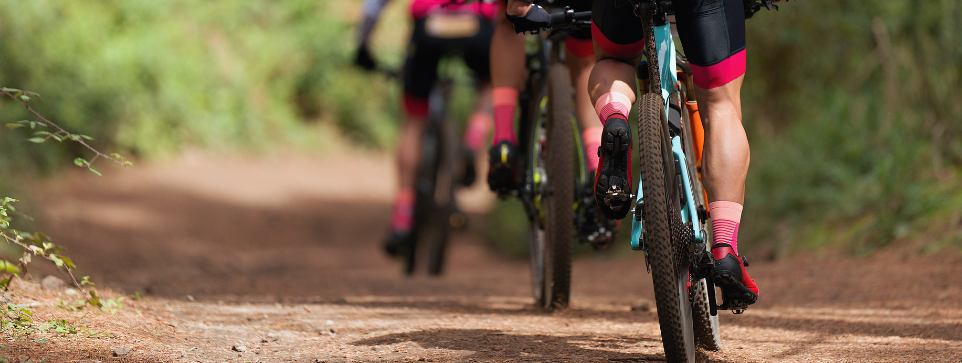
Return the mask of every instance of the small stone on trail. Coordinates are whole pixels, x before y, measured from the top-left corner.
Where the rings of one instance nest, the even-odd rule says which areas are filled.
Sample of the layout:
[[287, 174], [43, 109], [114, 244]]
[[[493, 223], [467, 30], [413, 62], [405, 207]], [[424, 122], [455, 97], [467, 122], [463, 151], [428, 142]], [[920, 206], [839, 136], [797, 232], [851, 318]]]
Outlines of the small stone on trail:
[[239, 352], [245, 352], [247, 349], [247, 347], [243, 345], [239, 344], [238, 345], [234, 345], [232, 348], [232, 350]]
[[186, 299], [191, 302], [194, 302], [195, 300], [195, 298], [191, 295], [186, 295]]
[[63, 289], [66, 285], [65, 281], [55, 276], [49, 275], [42, 279], [41, 284], [41, 288], [45, 290], [58, 290]]
[[276, 333], [271, 332], [267, 334], [268, 335], [264, 338], [262, 338], [262, 343], [274, 342], [279, 340], [279, 338]]
[[120, 347], [113, 350], [113, 356], [118, 357], [124, 356], [130, 353], [132, 349], [133, 348], [127, 347]]
[[653, 310], [653, 308], [651, 302], [645, 299], [639, 299], [639, 300], [632, 304], [631, 307], [631, 311], [640, 311], [649, 312]]

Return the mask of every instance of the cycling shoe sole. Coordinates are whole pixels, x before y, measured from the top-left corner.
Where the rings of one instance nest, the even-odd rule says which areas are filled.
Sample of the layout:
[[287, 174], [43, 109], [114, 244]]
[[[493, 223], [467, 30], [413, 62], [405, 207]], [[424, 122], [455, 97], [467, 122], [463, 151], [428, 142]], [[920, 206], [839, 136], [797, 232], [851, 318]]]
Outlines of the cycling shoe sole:
[[748, 288], [741, 282], [741, 278], [731, 271], [724, 270], [712, 272], [715, 285], [719, 287], [722, 291], [723, 299], [723, 303], [719, 308], [723, 310], [734, 310], [739, 311], [747, 309], [748, 306], [755, 303], [757, 299], [757, 295]]
[[630, 209], [630, 195], [631, 191], [629, 170], [631, 143], [631, 132], [627, 122], [621, 119], [613, 118], [606, 123], [602, 136], [602, 143], [600, 151], [604, 160], [595, 187], [595, 199], [602, 213], [609, 219], [623, 219]]

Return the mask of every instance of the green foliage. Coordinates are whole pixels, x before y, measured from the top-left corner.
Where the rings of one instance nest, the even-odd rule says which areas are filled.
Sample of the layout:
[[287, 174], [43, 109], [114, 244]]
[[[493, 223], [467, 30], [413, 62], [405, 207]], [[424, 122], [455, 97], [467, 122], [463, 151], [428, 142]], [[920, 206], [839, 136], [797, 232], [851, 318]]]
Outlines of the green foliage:
[[23, 306], [8, 302], [0, 305], [0, 314], [2, 314], [2, 319], [0, 319], [0, 331], [18, 335], [25, 335], [36, 331], [33, 321], [33, 313]]
[[810, 0], [783, 4], [778, 12], [761, 12], [748, 22], [748, 71], [742, 96], [745, 122], [752, 145], [752, 164], [747, 187], [746, 220], [741, 233], [747, 245], [768, 245], [780, 256], [796, 250], [833, 246], [863, 253], [899, 240], [920, 239], [929, 244], [962, 250], [962, 232], [959, 228], [962, 188], [957, 181], [962, 170], [962, 107], [958, 87], [962, 82], [962, 26], [957, 20], [962, 16], [962, 2], [947, 0], [919, 3], [905, 0], [882, 2]]
[[[343, 2], [299, 0], [280, 2], [261, 0], [239, 2], [226, 0], [205, 1], [181, 0], [159, 2], [143, 0], [109, 0], [91, 4], [45, 0], [0, 3], [0, 80], [7, 84], [49, 95], [39, 110], [52, 119], [62, 121], [64, 127], [143, 157], [159, 157], [187, 146], [265, 148], [280, 141], [310, 142], [307, 120], [338, 125], [359, 141], [373, 145], [386, 145], [393, 136], [394, 127], [385, 127], [384, 119], [394, 119], [397, 100], [392, 82], [374, 82], [346, 66], [353, 50], [352, 33], [358, 2]], [[68, 145], [50, 149], [23, 147], [31, 143], [4, 134], [0, 136], [0, 168], [10, 165], [28, 169], [37, 164], [43, 171], [63, 159], [81, 156], [76, 148]], [[0, 104], [0, 111], [9, 119], [26, 119], [27, 113], [8, 102]]]

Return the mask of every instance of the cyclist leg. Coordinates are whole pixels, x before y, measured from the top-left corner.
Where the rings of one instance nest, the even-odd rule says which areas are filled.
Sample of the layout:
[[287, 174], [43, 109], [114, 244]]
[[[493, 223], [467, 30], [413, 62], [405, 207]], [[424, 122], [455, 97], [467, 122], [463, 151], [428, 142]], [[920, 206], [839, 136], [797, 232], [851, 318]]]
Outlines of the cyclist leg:
[[494, 134], [489, 155], [489, 170], [487, 179], [491, 190], [501, 193], [516, 189], [519, 182], [515, 159], [519, 157], [516, 148], [517, 141], [514, 129], [514, 120], [519, 91], [524, 73], [525, 59], [523, 35], [517, 34], [503, 12], [499, 12], [490, 48], [490, 57], [494, 127]]
[[404, 89], [403, 100], [404, 118], [399, 138], [396, 161], [398, 177], [398, 187], [391, 219], [389, 236], [385, 244], [386, 252], [395, 256], [413, 235], [415, 191], [414, 187], [418, 165], [421, 157], [421, 140], [425, 130], [429, 112], [428, 97], [431, 89], [437, 78], [437, 65], [441, 55], [440, 51], [431, 45], [430, 39], [425, 32], [423, 19], [415, 22], [411, 40], [410, 52], [405, 62], [404, 71]]
[[596, 63], [589, 78], [588, 91], [597, 115], [603, 126], [601, 152], [595, 184], [595, 200], [602, 213], [609, 219], [623, 219], [630, 209], [631, 175], [631, 152], [632, 146], [631, 131], [626, 119], [636, 98], [635, 66], [640, 61], [644, 45], [642, 37], [643, 31], [628, 2], [617, 0], [595, 0], [592, 9], [592, 38], [595, 44]]
[[[474, 160], [487, 138], [492, 126], [492, 101], [490, 75], [490, 56], [491, 42], [494, 30], [492, 25], [493, 15], [496, 11], [492, 9], [490, 18], [485, 11], [478, 9], [478, 19], [479, 25], [478, 32], [472, 36], [452, 40], [459, 50], [465, 63], [472, 71], [474, 76], [477, 96], [475, 101], [474, 110], [469, 118], [463, 139], [465, 147], [465, 173], [462, 181], [465, 186], [471, 185], [475, 179], [476, 173]], [[485, 3], [481, 5], [494, 7], [494, 5]]]
[[[577, 29], [569, 30], [565, 43], [566, 56], [565, 61], [570, 73], [570, 78], [575, 91], [574, 95], [575, 113], [577, 117], [586, 158], [586, 169], [590, 182], [583, 186], [586, 190], [581, 192], [586, 196], [593, 195], [593, 189], [599, 161], [599, 150], [603, 128], [598, 122], [596, 113], [588, 91], [588, 84], [591, 72], [595, 64], [594, 47], [592, 40], [590, 27]], [[579, 227], [579, 236], [597, 250], [603, 250], [609, 248], [614, 241], [619, 229], [619, 221], [605, 218], [595, 202], [585, 203], [584, 215], [584, 221]], [[558, 4], [570, 6], [576, 12], [591, 10], [592, 4], [590, 0], [575, 0]]]
[[737, 254], [737, 233], [740, 222], [750, 155], [748, 140], [742, 123], [740, 92], [745, 70], [745, 29], [744, 8], [741, 0], [674, 0], [679, 34], [692, 67], [696, 98], [699, 100], [706, 138], [702, 164], [706, 190], [708, 195], [714, 242], [712, 249], [716, 262], [714, 271], [715, 283], [722, 288], [726, 306], [743, 308], [757, 301], [758, 287], [745, 271], [744, 260]]
[[[587, 158], [587, 169], [591, 172], [597, 171], [598, 151], [602, 130], [601, 126], [595, 121], [597, 117], [592, 102], [588, 93], [588, 81], [595, 62], [594, 51], [590, 27], [570, 31], [565, 41], [566, 55], [565, 59], [575, 91], [575, 112], [578, 119]], [[591, 0], [577, 0], [562, 5], [570, 5], [575, 12], [591, 11]]]

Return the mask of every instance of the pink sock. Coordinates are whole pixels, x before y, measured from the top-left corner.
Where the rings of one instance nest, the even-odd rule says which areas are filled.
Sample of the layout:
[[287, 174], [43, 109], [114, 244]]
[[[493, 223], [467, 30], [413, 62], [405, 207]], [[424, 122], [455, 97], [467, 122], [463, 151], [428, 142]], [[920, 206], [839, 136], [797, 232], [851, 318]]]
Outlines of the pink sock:
[[739, 203], [724, 201], [717, 201], [709, 204], [710, 216], [712, 220], [712, 229], [714, 240], [714, 244], [723, 243], [731, 244], [733, 252], [738, 256], [737, 247], [737, 235], [743, 206]]
[[595, 109], [603, 125], [605, 124], [606, 120], [614, 114], [620, 114], [626, 117], [629, 115], [632, 104], [631, 100], [627, 95], [617, 92], [608, 92], [599, 97], [595, 104]]
[[475, 111], [469, 119], [467, 129], [464, 136], [464, 142], [473, 152], [477, 153], [487, 137], [492, 125], [492, 118], [489, 113], [481, 111]]
[[593, 127], [583, 130], [582, 137], [585, 147], [587, 170], [590, 171], [596, 171], [598, 168], [599, 160], [598, 149], [601, 144], [601, 138], [603, 131], [603, 127]]
[[494, 136], [492, 140], [492, 145], [496, 145], [502, 141], [508, 141], [513, 144], [517, 142], [514, 130], [514, 122], [515, 110], [517, 105], [518, 89], [510, 87], [495, 87], [492, 91], [492, 98], [494, 122]]
[[392, 218], [390, 224], [392, 231], [409, 231], [413, 226], [413, 221], [415, 194], [412, 188], [404, 188], [398, 191], [395, 202]]

